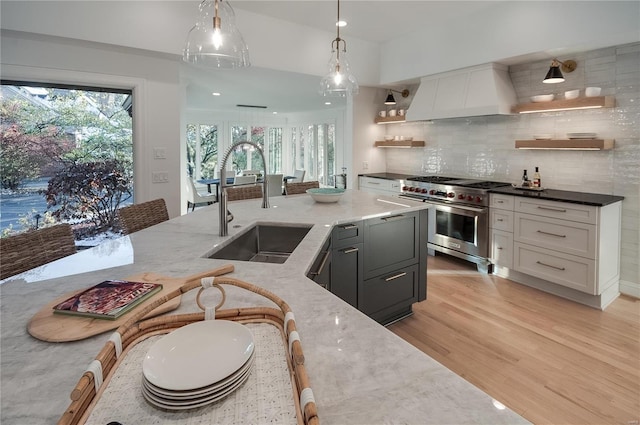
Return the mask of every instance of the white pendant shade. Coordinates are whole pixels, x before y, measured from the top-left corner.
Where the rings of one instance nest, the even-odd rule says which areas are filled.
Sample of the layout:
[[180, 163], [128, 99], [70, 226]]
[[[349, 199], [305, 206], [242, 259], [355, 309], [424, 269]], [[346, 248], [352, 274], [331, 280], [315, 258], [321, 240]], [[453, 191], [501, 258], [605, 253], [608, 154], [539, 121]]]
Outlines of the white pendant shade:
[[199, 12], [196, 24], [189, 32], [183, 53], [183, 61], [209, 68], [237, 68], [250, 66], [249, 53], [242, 36], [236, 26], [234, 12], [228, 1], [220, 0], [204, 0], [199, 7]]

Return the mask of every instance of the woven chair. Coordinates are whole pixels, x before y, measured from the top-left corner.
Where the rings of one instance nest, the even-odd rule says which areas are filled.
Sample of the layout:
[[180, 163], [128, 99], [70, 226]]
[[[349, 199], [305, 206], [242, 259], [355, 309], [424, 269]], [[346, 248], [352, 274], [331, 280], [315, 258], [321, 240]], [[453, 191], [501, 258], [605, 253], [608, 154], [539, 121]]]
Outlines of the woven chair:
[[285, 194], [288, 195], [307, 193], [306, 192], [307, 189], [315, 188], [319, 188], [319, 181], [309, 181], [305, 182], [293, 183], [285, 182], [284, 187], [285, 185]]
[[226, 188], [227, 198], [228, 201], [233, 201], [249, 199], [262, 198], [263, 194], [262, 192], [263, 190], [262, 185], [254, 185], [252, 186], [248, 186], [230, 187]]
[[54, 226], [26, 232], [0, 239], [0, 279], [15, 275], [72, 254], [76, 252], [73, 232], [70, 224], [60, 224]]
[[120, 226], [124, 234], [129, 234], [146, 228], [165, 221], [169, 220], [167, 208], [163, 198], [154, 200], [121, 208], [118, 211], [118, 218]]

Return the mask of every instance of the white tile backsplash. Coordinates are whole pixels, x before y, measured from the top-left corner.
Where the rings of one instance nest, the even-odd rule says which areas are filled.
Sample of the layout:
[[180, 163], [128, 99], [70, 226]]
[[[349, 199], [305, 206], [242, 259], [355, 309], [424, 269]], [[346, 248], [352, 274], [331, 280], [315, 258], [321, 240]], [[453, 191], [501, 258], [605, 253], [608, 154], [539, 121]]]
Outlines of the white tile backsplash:
[[[390, 149], [386, 151], [387, 171], [408, 174], [437, 174], [488, 179], [497, 181], [518, 182], [525, 168], [531, 174], [537, 165], [540, 169], [543, 185], [550, 188], [626, 196], [622, 206], [622, 244], [621, 279], [640, 287], [640, 144], [640, 42], [586, 52], [559, 59], [575, 59], [579, 66], [572, 74], [565, 73], [566, 83], [551, 85], [541, 83], [551, 63], [547, 60], [512, 66], [510, 74], [519, 102], [526, 103], [532, 95], [554, 93], [558, 99], [563, 99], [565, 90], [580, 89], [580, 96], [584, 96], [585, 86], [597, 86], [602, 88], [602, 94], [616, 96], [616, 107], [601, 109], [452, 119], [402, 124], [402, 133], [426, 141], [426, 147], [419, 152], [415, 149]], [[615, 139], [615, 149], [608, 151], [553, 151], [515, 150], [515, 139], [531, 139], [533, 134], [549, 133], [558, 138], [565, 138], [567, 132], [581, 132], [595, 132], [602, 138]]]

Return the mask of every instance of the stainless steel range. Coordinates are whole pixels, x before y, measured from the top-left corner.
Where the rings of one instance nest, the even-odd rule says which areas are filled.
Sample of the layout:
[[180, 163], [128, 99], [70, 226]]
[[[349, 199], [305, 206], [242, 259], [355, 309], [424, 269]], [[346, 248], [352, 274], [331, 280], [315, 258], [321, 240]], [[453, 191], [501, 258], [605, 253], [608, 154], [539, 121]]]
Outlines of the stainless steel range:
[[493, 188], [511, 185], [506, 183], [440, 176], [419, 176], [406, 179], [400, 197], [407, 199], [428, 203], [432, 205], [429, 215], [428, 238], [428, 250], [438, 251], [459, 257], [476, 263], [480, 271], [489, 273], [491, 264], [489, 258], [489, 190]]

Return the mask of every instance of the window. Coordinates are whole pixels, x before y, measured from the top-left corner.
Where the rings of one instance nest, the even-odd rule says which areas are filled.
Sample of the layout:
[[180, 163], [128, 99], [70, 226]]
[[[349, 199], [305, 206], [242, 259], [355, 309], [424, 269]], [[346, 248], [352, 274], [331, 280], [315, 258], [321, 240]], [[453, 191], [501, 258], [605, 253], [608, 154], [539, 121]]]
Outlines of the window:
[[322, 185], [334, 186], [334, 175], [336, 174], [335, 163], [335, 124], [310, 124], [291, 128], [290, 152], [290, 163], [292, 166], [292, 170], [299, 169], [305, 169], [305, 180], [318, 180]]
[[189, 176], [195, 180], [202, 179], [210, 179], [214, 177], [218, 160], [218, 127], [214, 125], [187, 124], [187, 164]]

